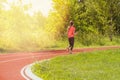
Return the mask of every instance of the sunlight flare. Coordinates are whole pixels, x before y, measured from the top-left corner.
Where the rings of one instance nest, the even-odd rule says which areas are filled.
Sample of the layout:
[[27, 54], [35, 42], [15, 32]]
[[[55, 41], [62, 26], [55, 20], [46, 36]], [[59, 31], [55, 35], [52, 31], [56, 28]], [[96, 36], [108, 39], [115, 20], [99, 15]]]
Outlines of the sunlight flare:
[[[13, 3], [17, 5], [18, 4], [26, 5], [27, 4], [31, 4], [32, 6], [28, 11], [29, 14], [32, 15], [35, 13], [33, 12], [38, 12], [38, 11], [42, 12], [43, 15], [46, 16], [50, 13], [49, 12], [52, 8], [52, 0], [7, 0], [8, 2], [8, 4], [9, 4]], [[6, 5], [5, 7], [7, 8]], [[9, 7], [10, 6], [8, 6], [8, 7]]]

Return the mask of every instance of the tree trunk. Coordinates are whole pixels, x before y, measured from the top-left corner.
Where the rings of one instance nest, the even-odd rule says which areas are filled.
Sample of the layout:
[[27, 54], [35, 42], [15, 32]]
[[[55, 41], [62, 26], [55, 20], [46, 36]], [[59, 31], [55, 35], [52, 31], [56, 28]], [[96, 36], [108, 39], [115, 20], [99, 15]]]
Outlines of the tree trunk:
[[110, 25], [109, 38], [111, 42], [113, 39], [113, 35], [112, 37], [113, 33], [113, 29], [112, 31], [113, 27], [113, 18], [111, 17]]

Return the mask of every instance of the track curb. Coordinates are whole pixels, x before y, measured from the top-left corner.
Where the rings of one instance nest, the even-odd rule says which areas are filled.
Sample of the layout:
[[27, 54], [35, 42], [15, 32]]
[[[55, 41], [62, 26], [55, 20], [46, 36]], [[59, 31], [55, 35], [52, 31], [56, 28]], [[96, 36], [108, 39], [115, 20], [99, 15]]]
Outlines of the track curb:
[[27, 65], [22, 68], [20, 74], [21, 72], [21, 74], [25, 79], [26, 80], [44, 80], [38, 77], [34, 74], [32, 73], [31, 69], [32, 65], [36, 64], [34, 63]]

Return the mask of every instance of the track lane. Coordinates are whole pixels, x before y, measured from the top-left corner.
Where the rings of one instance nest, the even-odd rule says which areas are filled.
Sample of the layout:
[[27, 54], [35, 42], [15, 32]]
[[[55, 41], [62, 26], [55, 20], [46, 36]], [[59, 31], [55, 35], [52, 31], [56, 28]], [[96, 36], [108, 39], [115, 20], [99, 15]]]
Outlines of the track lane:
[[[24, 66], [32, 63], [38, 60], [42, 60], [51, 58], [56, 56], [63, 55], [67, 55], [68, 53], [64, 50], [53, 50], [49, 51], [44, 51], [33, 53], [22, 53], [6, 54], [0, 55], [0, 80], [26, 80], [21, 76], [20, 71]], [[85, 52], [97, 50], [101, 50], [112, 49], [120, 48], [120, 46], [109, 46], [111, 47], [107, 46], [109, 47], [92, 48], [84, 48], [76, 49], [75, 48], [74, 53], [79, 52]]]

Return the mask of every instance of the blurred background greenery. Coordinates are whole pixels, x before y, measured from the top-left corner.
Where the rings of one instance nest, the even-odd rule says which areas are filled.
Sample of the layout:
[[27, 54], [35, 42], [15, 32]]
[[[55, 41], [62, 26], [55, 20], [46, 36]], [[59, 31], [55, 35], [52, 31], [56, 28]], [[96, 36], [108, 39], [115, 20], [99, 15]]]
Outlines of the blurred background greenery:
[[[40, 11], [38, 12], [34, 12], [33, 16], [25, 12], [32, 8], [32, 4], [26, 4], [22, 5], [24, 0], [17, 0], [16, 4], [14, 2], [10, 4], [5, 0], [0, 0], [0, 52], [4, 52], [27, 51], [38, 51], [43, 49], [58, 48], [63, 48], [67, 47], [68, 44], [66, 31], [69, 24], [69, 21], [72, 20], [74, 21], [74, 24], [78, 33], [75, 38], [75, 47], [80, 48], [78, 47], [91, 46], [97, 46], [120, 45], [120, 0], [79, 0], [81, 1], [75, 0], [52, 0], [52, 8], [49, 13], [48, 16], [44, 16]], [[6, 4], [9, 5], [10, 9], [5, 9], [4, 5], [2, 4]]]

